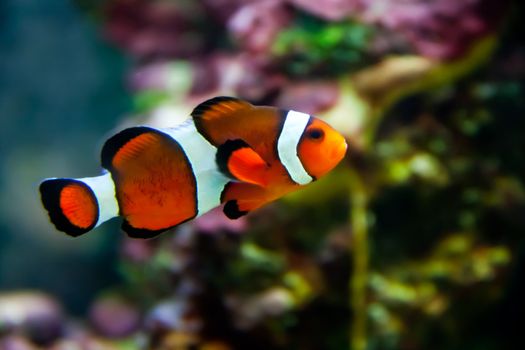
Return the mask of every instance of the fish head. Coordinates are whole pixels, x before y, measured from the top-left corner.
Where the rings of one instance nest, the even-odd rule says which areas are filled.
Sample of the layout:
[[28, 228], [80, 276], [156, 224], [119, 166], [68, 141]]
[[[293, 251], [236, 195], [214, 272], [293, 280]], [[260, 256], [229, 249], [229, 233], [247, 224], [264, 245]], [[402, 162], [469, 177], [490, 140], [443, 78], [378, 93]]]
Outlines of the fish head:
[[313, 177], [318, 178], [324, 175], [334, 168], [345, 156], [347, 149], [347, 144], [345, 138], [337, 131], [325, 122], [315, 117], [311, 117], [311, 121], [304, 130], [298, 145], [297, 152], [303, 166], [308, 173]]

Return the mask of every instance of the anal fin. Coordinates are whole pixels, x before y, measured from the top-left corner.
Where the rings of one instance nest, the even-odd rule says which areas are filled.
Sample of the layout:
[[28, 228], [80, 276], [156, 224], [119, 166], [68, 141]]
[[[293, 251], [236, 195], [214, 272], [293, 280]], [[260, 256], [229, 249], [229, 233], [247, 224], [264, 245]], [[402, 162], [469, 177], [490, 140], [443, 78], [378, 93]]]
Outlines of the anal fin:
[[231, 219], [237, 219], [262, 206], [269, 202], [268, 195], [265, 189], [257, 185], [248, 183], [230, 182], [225, 187], [221, 196], [221, 202], [224, 203], [223, 211], [226, 216]]
[[237, 200], [229, 200], [224, 204], [223, 211], [226, 216], [230, 219], [237, 219], [243, 216], [244, 216], [250, 212], [250, 210], [242, 210], [239, 208], [239, 204]]

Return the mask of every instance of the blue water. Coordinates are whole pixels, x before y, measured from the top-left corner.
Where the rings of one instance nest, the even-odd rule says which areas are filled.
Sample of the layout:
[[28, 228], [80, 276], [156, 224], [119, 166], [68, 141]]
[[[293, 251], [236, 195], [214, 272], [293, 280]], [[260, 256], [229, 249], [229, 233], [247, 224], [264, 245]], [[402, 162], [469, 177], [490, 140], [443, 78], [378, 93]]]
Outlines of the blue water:
[[98, 25], [75, 7], [73, 3], [65, 0], [1, 0], [0, 5], [0, 242], [0, 291], [22, 288], [39, 288], [57, 295], [74, 311], [82, 311], [92, 295], [118, 277], [111, 267], [115, 258], [116, 242], [119, 238], [117, 222], [87, 237], [72, 239], [54, 230], [48, 222], [39, 202], [37, 187], [42, 178], [54, 176], [74, 177], [96, 175], [99, 170], [98, 153], [104, 138], [130, 109], [130, 99], [125, 87], [125, 74], [130, 64], [123, 54], [105, 42]]

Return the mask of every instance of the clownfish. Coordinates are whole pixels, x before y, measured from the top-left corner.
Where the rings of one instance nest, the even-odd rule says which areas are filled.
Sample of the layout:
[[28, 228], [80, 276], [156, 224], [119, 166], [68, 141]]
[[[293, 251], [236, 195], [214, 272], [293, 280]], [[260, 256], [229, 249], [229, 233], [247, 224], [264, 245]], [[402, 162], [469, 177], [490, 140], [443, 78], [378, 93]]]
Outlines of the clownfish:
[[199, 104], [191, 114], [191, 118], [174, 128], [159, 128], [140, 126], [128, 128], [109, 138], [101, 150], [101, 163], [105, 173], [99, 176], [75, 179], [69, 178], [46, 178], [40, 185], [41, 201], [55, 227], [71, 236], [82, 235], [117, 215], [123, 217], [122, 229], [130, 236], [136, 238], [151, 238], [175, 226], [201, 215], [222, 204], [224, 214], [231, 219], [236, 219], [317, 179], [333, 169], [345, 156], [347, 145], [343, 136], [323, 121], [304, 113], [265, 106], [255, 106], [241, 99], [230, 97], [216, 97]]

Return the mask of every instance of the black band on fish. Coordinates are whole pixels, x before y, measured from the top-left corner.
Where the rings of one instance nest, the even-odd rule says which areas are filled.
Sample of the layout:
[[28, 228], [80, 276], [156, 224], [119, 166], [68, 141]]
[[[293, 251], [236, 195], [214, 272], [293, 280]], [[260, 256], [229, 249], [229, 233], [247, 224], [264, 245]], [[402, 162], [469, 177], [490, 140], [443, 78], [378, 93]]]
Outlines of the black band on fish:
[[275, 145], [273, 149], [273, 153], [276, 159], [279, 159], [278, 144], [278, 139], [283, 129], [286, 119], [286, 118], [289, 111], [290, 110], [278, 109], [279, 122], [276, 130], [277, 132], [277, 139], [275, 143]]
[[[310, 131], [310, 133], [304, 132], [300, 139], [299, 140], [299, 145], [305, 138], [309, 137], [312, 138], [317, 138], [320, 137], [320, 138], [324, 137], [324, 134], [322, 130], [314, 130], [315, 134], [319, 133], [319, 136], [317, 137], [317, 135], [313, 135]], [[312, 174], [305, 168], [306, 173], [312, 178], [312, 182], [313, 182], [317, 181], [317, 177]], [[305, 128], [305, 130], [312, 124], [313, 120], [313, 119], [311, 116]]]
[[238, 206], [238, 204], [236, 200], [231, 200], [226, 202], [223, 208], [223, 211], [226, 216], [230, 219], [237, 219], [249, 213], [247, 212], [249, 211], [241, 211]]

